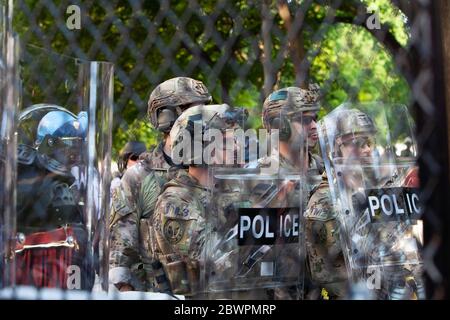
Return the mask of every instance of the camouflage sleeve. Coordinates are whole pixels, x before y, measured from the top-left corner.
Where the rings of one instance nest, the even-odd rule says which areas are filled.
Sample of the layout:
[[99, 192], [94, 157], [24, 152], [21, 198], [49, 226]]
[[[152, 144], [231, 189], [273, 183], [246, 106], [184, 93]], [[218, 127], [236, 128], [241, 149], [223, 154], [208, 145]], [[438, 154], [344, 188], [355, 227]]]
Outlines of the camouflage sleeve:
[[136, 288], [136, 280], [131, 271], [132, 266], [140, 262], [139, 249], [139, 227], [140, 209], [138, 205], [138, 200], [142, 180], [148, 175], [138, 164], [126, 171], [121, 181], [120, 187], [115, 189], [113, 195], [111, 221], [110, 222], [110, 254], [109, 258], [110, 270], [109, 274], [111, 282], [115, 284], [120, 283], [127, 283], [132, 285]]
[[201, 231], [201, 222], [200, 214], [195, 202], [191, 199], [192, 195], [180, 188], [170, 188], [159, 197], [155, 210], [155, 221], [154, 219], [155, 230], [160, 234], [166, 248], [165, 252], [174, 252], [188, 258], [196, 258], [201, 254], [197, 251], [200, 246], [198, 242]]
[[159, 198], [155, 209], [153, 225], [157, 241], [157, 251], [159, 260], [162, 262], [173, 292], [183, 294], [194, 292], [199, 284], [199, 261], [204, 244], [204, 222], [200, 216], [195, 201], [190, 201], [190, 195], [179, 190], [175, 192], [164, 192]]
[[319, 187], [310, 200], [305, 215], [305, 235], [307, 255], [310, 275], [313, 282], [327, 289], [330, 294], [334, 296], [341, 296], [345, 286], [347, 277], [347, 273], [342, 251], [341, 243], [339, 237], [339, 223], [337, 219], [337, 214], [334, 208], [330, 197], [328, 188]]
[[153, 214], [156, 203], [158, 197], [161, 192], [161, 187], [156, 174], [148, 174], [144, 179], [142, 183], [140, 195], [138, 198], [141, 214], [141, 218], [148, 218]]

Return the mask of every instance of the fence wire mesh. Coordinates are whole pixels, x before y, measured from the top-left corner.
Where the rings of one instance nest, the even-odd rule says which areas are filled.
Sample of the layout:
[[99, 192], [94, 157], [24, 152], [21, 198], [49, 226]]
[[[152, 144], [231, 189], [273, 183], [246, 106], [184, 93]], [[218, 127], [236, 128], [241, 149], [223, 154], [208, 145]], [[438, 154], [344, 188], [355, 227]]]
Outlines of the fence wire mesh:
[[[445, 101], [440, 100], [444, 90], [436, 80], [440, 71], [436, 66], [448, 64], [440, 55], [437, 20], [443, 19], [435, 1], [373, 0], [283, 0], [241, 1], [205, 0], [174, 1], [106, 0], [89, 1], [71, 0], [17, 0], [14, 4], [14, 29], [19, 34], [22, 45], [22, 108], [53, 97], [55, 102], [75, 103], [77, 96], [69, 93], [78, 80], [59, 70], [72, 67], [60, 56], [86, 60], [100, 60], [114, 63], [114, 91], [113, 158], [128, 140], [144, 140], [149, 148], [160, 138], [147, 121], [147, 101], [150, 92], [162, 81], [175, 76], [187, 76], [204, 81], [216, 102], [246, 107], [250, 112], [251, 127], [261, 128], [261, 109], [264, 98], [275, 89], [293, 85], [300, 86], [314, 82], [319, 84], [324, 94], [322, 116], [344, 101], [377, 101], [406, 104], [415, 118], [423, 201], [425, 205], [425, 271], [427, 275], [428, 298], [448, 297], [445, 266], [447, 261], [448, 241], [445, 234], [448, 230], [448, 200], [443, 200], [448, 193], [448, 155], [446, 142]], [[71, 25], [70, 18], [79, 9], [80, 25]]]

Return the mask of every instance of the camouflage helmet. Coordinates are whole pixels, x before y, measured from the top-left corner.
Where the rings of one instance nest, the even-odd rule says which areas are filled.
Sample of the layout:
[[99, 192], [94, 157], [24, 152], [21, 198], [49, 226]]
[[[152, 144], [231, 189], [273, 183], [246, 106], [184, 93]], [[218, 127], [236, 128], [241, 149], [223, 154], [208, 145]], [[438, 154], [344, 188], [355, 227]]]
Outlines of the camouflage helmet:
[[274, 118], [279, 118], [281, 113], [289, 117], [289, 116], [300, 112], [311, 111], [317, 111], [321, 108], [319, 104], [320, 98], [320, 92], [318, 84], [310, 84], [307, 90], [297, 87], [289, 87], [280, 89], [270, 94], [263, 103], [262, 120], [265, 128], [271, 128], [271, 123]]
[[336, 139], [347, 135], [358, 135], [363, 134], [374, 135], [377, 131], [372, 119], [365, 113], [357, 109], [353, 108], [354, 109], [344, 109], [337, 114], [336, 121]]
[[[177, 147], [181, 145], [186, 134], [189, 134], [192, 144], [202, 145], [202, 151], [205, 146], [203, 143], [204, 139], [204, 134], [210, 129], [216, 129], [222, 131], [229, 129], [236, 129], [241, 128], [241, 124], [245, 122], [248, 116], [248, 111], [243, 108], [234, 108], [226, 104], [218, 105], [200, 105], [189, 108], [181, 114], [175, 122], [170, 132], [170, 138], [172, 142], [172, 151], [176, 154]], [[198, 164], [202, 164], [201, 157], [191, 150], [190, 156], [182, 155], [181, 164], [185, 165]], [[198, 162], [196, 157], [200, 158]]]
[[212, 99], [205, 85], [200, 81], [186, 77], [177, 77], [165, 81], [160, 84], [154, 89], [150, 95], [148, 103], [148, 116], [153, 127], [163, 132], [169, 132], [175, 120], [183, 111], [187, 107], [197, 104], [205, 104], [210, 103]]

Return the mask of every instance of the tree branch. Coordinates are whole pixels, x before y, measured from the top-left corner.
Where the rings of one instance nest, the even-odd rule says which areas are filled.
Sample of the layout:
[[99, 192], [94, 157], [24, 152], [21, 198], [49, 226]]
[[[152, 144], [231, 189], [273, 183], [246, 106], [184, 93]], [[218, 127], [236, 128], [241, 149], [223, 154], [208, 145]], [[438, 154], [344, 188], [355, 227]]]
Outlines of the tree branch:
[[262, 23], [261, 28], [263, 47], [261, 58], [264, 72], [264, 80], [263, 91], [264, 97], [262, 97], [262, 100], [270, 94], [272, 90], [275, 83], [275, 77], [271, 58], [272, 52], [272, 47], [271, 30], [273, 23], [273, 18], [270, 12], [270, 0], [264, 0], [262, 3]]
[[277, 3], [278, 12], [280, 16], [284, 23], [287, 33], [289, 54], [292, 60], [294, 66], [295, 74], [295, 84], [298, 86], [304, 86], [304, 77], [301, 77], [301, 64], [306, 55], [302, 33], [301, 31], [304, 17], [304, 14], [302, 10], [298, 10], [295, 17], [295, 25], [292, 24], [292, 19], [288, 4], [286, 0], [278, 0]]

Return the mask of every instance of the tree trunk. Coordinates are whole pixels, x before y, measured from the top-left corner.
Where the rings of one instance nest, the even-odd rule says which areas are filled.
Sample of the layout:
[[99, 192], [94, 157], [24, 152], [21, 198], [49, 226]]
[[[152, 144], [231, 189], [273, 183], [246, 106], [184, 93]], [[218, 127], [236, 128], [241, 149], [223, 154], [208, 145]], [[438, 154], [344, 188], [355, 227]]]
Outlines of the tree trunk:
[[272, 92], [275, 81], [275, 73], [273, 69], [273, 65], [271, 57], [272, 53], [272, 46], [271, 29], [273, 25], [273, 17], [270, 11], [271, 0], [264, 0], [262, 3], [262, 24], [261, 28], [263, 45], [263, 51], [261, 56], [264, 73], [264, 77], [263, 94], [262, 101]]
[[[292, 19], [288, 4], [286, 0], [278, 0], [277, 2], [278, 12], [284, 23], [286, 29], [288, 42], [288, 52], [294, 66], [295, 76], [295, 85], [298, 86], [303, 87], [305, 83], [305, 77], [302, 73], [302, 62], [306, 55], [305, 51], [303, 38], [302, 31], [302, 27], [304, 16], [304, 9], [300, 8], [295, 14], [294, 23], [292, 23]], [[308, 3], [304, 8], [309, 6]]]

